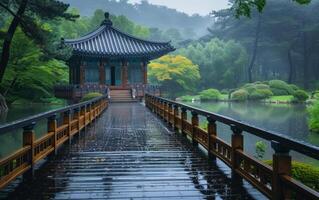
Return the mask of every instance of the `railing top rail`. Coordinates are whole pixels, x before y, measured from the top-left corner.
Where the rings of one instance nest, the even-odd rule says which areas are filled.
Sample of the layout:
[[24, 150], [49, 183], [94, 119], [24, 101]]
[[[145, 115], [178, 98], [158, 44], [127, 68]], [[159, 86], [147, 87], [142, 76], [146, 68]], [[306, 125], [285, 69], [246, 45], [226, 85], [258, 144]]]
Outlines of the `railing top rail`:
[[14, 121], [0, 126], [0, 135], [12, 130], [22, 128], [29, 125], [34, 122], [38, 121], [45, 118], [48, 118], [58, 113], [60, 113], [68, 111], [76, 108], [80, 108], [84, 106], [88, 105], [97, 101], [103, 99], [107, 97], [106, 95], [103, 96], [94, 98], [94, 99], [76, 104], [53, 110], [45, 112], [38, 114], [19, 120]]
[[167, 102], [182, 108], [195, 112], [200, 115], [204, 116], [209, 117], [219, 122], [229, 125], [234, 125], [241, 130], [257, 136], [266, 140], [279, 142], [282, 146], [288, 149], [293, 150], [313, 158], [319, 159], [319, 147], [300, 141], [286, 137], [285, 135], [272, 131], [265, 130], [243, 122], [221, 115], [190, 106], [185, 104], [176, 102], [165, 98], [149, 95], [163, 101]]

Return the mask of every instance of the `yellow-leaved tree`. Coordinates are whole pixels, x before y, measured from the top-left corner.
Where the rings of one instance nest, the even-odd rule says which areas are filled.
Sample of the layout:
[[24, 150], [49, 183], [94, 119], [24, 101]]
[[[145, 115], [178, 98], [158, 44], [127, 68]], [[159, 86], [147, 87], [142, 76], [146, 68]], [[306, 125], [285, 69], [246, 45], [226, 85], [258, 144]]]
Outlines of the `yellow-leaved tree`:
[[158, 84], [162, 86], [165, 93], [170, 97], [174, 98], [181, 95], [185, 94], [186, 92], [190, 92], [194, 91], [198, 82], [200, 78], [199, 67], [191, 62], [192, 61], [187, 58], [183, 56], [177, 55], [167, 55], [153, 61], [149, 65], [148, 72], [149, 82], [153, 84]]

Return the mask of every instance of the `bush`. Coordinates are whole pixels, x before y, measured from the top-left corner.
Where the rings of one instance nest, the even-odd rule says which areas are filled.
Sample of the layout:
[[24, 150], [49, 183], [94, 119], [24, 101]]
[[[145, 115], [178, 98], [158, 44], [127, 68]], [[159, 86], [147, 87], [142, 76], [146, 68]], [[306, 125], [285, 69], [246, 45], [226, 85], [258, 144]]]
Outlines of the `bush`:
[[216, 89], [206, 89], [208, 90], [203, 90], [203, 91], [199, 93], [200, 97], [200, 99], [204, 101], [207, 100], [216, 100], [220, 99], [221, 93]]
[[269, 85], [274, 95], [278, 96], [285, 95], [292, 95], [294, 93], [294, 89], [289, 85], [285, 82], [280, 80], [271, 80], [270, 82], [269, 80]]
[[82, 97], [81, 102], [88, 101], [95, 98], [103, 96], [101, 93], [93, 92], [91, 93], [89, 93]]
[[297, 86], [293, 84], [289, 84], [290, 88], [294, 90], [295, 91], [299, 90], [300, 88]]
[[273, 94], [271, 90], [269, 89], [257, 89], [250, 94], [249, 95], [249, 99], [254, 100], [259, 100], [268, 98], [272, 96], [273, 96]]
[[318, 100], [315, 104], [308, 109], [309, 115], [309, 119], [308, 123], [310, 130], [315, 132], [319, 133], [319, 102]]
[[268, 89], [269, 91], [270, 87], [271, 86], [264, 84], [256, 84], [255, 87], [257, 89]]
[[244, 101], [248, 99], [249, 94], [246, 90], [242, 89], [238, 89], [240, 90], [237, 90], [231, 94], [231, 99], [237, 101]]
[[307, 92], [303, 90], [297, 90], [293, 95], [295, 100], [299, 102], [305, 102], [309, 97]]
[[[311, 165], [300, 162], [292, 161], [292, 177], [297, 180], [298, 180], [309, 187], [317, 191], [319, 191], [319, 168]], [[266, 164], [271, 165], [272, 165], [272, 161], [265, 161]]]

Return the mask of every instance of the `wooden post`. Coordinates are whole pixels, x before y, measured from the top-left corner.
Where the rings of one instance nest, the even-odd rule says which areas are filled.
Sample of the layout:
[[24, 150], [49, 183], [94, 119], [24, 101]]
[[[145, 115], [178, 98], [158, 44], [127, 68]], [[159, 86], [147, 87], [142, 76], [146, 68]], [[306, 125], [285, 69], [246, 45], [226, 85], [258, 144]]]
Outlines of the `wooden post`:
[[271, 147], [273, 148], [275, 152], [273, 155], [273, 167], [272, 188], [272, 199], [276, 200], [285, 199], [290, 199], [290, 194], [284, 192], [284, 188], [280, 180], [280, 176], [285, 175], [291, 176], [291, 157], [289, 154], [289, 149], [282, 146], [279, 142], [273, 141], [271, 143]]
[[80, 131], [80, 115], [79, 108], [75, 108], [74, 111], [74, 119], [78, 120], [77, 127], [79, 133]]
[[181, 115], [181, 130], [182, 134], [186, 135], [185, 130], [184, 132], [185, 126], [185, 121], [187, 121], [187, 109], [183, 107], [180, 109], [182, 110]]
[[100, 85], [104, 85], [105, 83], [105, 69], [104, 64], [102, 60], [100, 60], [98, 65], [99, 69], [99, 83]]
[[23, 179], [25, 179], [27, 180], [32, 178], [33, 176], [34, 168], [34, 147], [35, 137], [34, 128], [36, 124], [35, 122], [32, 122], [30, 125], [23, 127], [23, 147], [30, 146], [30, 148], [31, 148], [27, 158], [30, 165], [31, 166], [29, 170], [23, 175]]
[[174, 130], [177, 131], [178, 131], [178, 127], [177, 126], [178, 124], [179, 110], [177, 105], [174, 105]]
[[212, 151], [214, 149], [216, 149], [215, 141], [215, 137], [217, 137], [216, 122], [216, 120], [211, 117], [207, 117], [208, 125], [207, 123], [208, 140], [208, 156], [211, 160], [212, 159], [216, 160], [216, 156], [213, 156]]
[[168, 124], [171, 128], [172, 126], [171, 119], [171, 115], [173, 111], [172, 106], [172, 104], [170, 103], [167, 104], [168, 109], [168, 113], [167, 118]]
[[199, 125], [199, 121], [198, 114], [194, 111], [192, 111], [192, 120], [191, 118], [192, 126], [192, 142], [194, 145], [198, 145], [198, 141], [197, 143], [196, 137], [197, 129]]
[[84, 107], [80, 108], [80, 116], [84, 116], [84, 122], [83, 125], [85, 129], [86, 125], [86, 123], [85, 125], [86, 119], [85, 115], [86, 113], [86, 106], [82, 106]]
[[125, 87], [127, 86], [128, 82], [128, 63], [126, 61], [122, 61], [122, 86]]
[[141, 69], [143, 80], [143, 84], [146, 85], [147, 83], [147, 67], [146, 62], [141, 62]]
[[71, 113], [69, 109], [67, 112], [66, 110], [63, 114], [63, 124], [67, 124], [68, 126], [68, 136], [69, 144], [71, 144]]
[[232, 153], [232, 169], [234, 170], [238, 168], [240, 164], [239, 159], [237, 157], [236, 150], [243, 150], [243, 139], [242, 130], [237, 127], [238, 126], [232, 125], [231, 124], [231, 129], [233, 133], [231, 137], [231, 142], [232, 150], [231, 155]]
[[57, 114], [55, 114], [51, 116], [48, 119], [47, 125], [47, 129], [49, 133], [52, 132], [54, 133], [52, 142], [53, 142], [54, 151], [52, 152], [51, 156], [55, 156], [57, 153], [57, 121], [56, 117], [57, 119]]

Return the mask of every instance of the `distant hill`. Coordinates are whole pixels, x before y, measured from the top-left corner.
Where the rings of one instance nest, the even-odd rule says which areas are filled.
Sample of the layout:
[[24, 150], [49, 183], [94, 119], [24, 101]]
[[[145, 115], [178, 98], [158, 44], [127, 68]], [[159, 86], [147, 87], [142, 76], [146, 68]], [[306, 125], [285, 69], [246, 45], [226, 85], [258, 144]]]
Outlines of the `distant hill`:
[[93, 14], [96, 9], [101, 9], [106, 10], [112, 14], [117, 15], [124, 15], [133, 21], [141, 25], [149, 27], [154, 27], [166, 30], [172, 28], [178, 29], [182, 33], [185, 38], [192, 38], [195, 36], [186, 34], [195, 32], [197, 37], [199, 37], [207, 33], [207, 28], [211, 25], [213, 20], [208, 16], [193, 15], [191, 16], [173, 9], [168, 8], [164, 6], [161, 6], [150, 4], [146, 1], [144, 1], [140, 4], [132, 4], [128, 3], [128, 0], [122, 0], [118, 1], [114, 0], [61, 0], [78, 9], [82, 15], [89, 16]]

